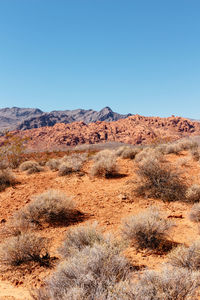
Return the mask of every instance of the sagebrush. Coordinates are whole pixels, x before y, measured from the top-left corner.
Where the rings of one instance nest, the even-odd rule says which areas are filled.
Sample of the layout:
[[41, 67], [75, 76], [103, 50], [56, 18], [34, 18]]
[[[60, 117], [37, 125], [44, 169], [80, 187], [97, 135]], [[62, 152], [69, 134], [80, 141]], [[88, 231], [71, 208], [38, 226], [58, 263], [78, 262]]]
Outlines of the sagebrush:
[[169, 231], [174, 225], [172, 222], [167, 219], [161, 217], [159, 212], [154, 206], [142, 212], [137, 215], [131, 216], [127, 218], [123, 221], [122, 234], [124, 238], [130, 241], [131, 245], [137, 248], [144, 248], [155, 249], [159, 247], [164, 242], [168, 235]]
[[49, 257], [49, 240], [43, 237], [38, 236], [32, 233], [27, 233], [8, 238], [0, 247], [0, 263], [7, 265], [14, 266], [18, 266], [22, 264], [31, 262], [32, 261], [37, 262], [41, 265], [48, 264]]
[[73, 200], [64, 193], [60, 191], [54, 190], [49, 190], [33, 197], [31, 202], [15, 213], [12, 219], [11, 226], [16, 233], [23, 231], [23, 227], [26, 231], [27, 228], [36, 227], [41, 227], [44, 223], [55, 224], [65, 222], [67, 222], [75, 211], [75, 204]]
[[171, 164], [167, 163], [162, 164], [159, 160], [150, 157], [142, 161], [138, 166], [136, 173], [138, 175], [136, 183], [137, 183], [135, 190], [136, 194], [140, 196], [143, 196], [155, 198], [160, 198], [165, 201], [170, 201], [185, 200], [185, 195], [187, 186], [181, 177], [180, 173], [176, 169], [172, 169]]

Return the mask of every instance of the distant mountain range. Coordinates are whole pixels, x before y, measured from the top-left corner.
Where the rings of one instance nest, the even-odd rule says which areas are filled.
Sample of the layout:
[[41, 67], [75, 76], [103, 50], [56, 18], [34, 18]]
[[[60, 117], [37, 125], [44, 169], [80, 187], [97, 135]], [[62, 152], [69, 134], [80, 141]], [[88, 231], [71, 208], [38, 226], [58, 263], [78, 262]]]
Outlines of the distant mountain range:
[[66, 124], [79, 121], [82, 121], [86, 124], [99, 121], [115, 121], [129, 117], [131, 114], [124, 115], [113, 112], [111, 108], [106, 107], [99, 111], [95, 111], [91, 109], [87, 110], [81, 109], [72, 110], [54, 111], [48, 113], [36, 108], [25, 108], [13, 107], [11, 108], [6, 108], [0, 109], [0, 131], [11, 130], [24, 130], [43, 127], [48, 126], [52, 126], [58, 123], [64, 123]]

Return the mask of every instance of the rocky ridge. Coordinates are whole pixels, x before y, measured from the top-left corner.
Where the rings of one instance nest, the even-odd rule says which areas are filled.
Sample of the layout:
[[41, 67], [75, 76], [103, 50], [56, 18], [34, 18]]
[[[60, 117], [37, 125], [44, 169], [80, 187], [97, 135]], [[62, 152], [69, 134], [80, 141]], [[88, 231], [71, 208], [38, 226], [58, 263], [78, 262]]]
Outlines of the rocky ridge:
[[42, 111], [38, 109], [24, 108], [12, 107], [14, 108], [6, 108], [0, 109], [0, 131], [11, 130], [25, 130], [34, 128], [38, 128], [48, 126], [53, 126], [58, 123], [64, 123], [66, 124], [74, 122], [81, 121], [87, 124], [88, 123], [99, 121], [116, 121], [127, 117], [131, 115], [131, 114], [124, 115], [113, 112], [110, 107], [106, 107], [99, 111], [95, 111], [91, 109], [87, 110], [81, 109], [72, 110], [54, 111], [47, 113]]
[[91, 144], [109, 142], [120, 142], [132, 144], [146, 144], [160, 138], [174, 140], [184, 137], [196, 136], [200, 135], [200, 123], [191, 121], [191, 120], [179, 117], [170, 117], [166, 118], [152, 117], [146, 117], [138, 115], [134, 115], [127, 118], [112, 122], [99, 121], [94, 123], [75, 122], [67, 124], [56, 124], [50, 127], [45, 127], [21, 131], [15, 131], [15, 134], [29, 137], [28, 148], [34, 150], [44, 150], [61, 149], [67, 146], [74, 146], [82, 144]]

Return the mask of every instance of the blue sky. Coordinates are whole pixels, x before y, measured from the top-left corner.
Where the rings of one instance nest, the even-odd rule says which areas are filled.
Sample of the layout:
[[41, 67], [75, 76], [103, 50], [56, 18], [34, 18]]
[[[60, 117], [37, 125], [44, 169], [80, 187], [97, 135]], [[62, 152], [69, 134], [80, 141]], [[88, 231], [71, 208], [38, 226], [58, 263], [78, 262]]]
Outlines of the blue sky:
[[134, 114], [168, 116], [173, 114], [193, 118], [200, 118], [200, 16], [200, 0], [70, 0], [0, 0], [0, 107], [37, 107], [47, 111], [58, 109], [92, 108], [98, 110], [109, 105], [113, 110], [122, 113], [130, 112]]

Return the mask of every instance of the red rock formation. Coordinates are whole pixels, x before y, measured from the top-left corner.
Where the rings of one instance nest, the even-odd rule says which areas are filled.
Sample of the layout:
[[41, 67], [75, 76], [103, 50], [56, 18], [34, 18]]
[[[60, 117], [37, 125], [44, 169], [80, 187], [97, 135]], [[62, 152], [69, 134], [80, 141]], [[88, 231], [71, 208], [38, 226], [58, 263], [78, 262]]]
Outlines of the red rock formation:
[[57, 124], [52, 127], [45, 127], [23, 131], [17, 131], [14, 133], [23, 136], [28, 136], [30, 139], [28, 143], [28, 148], [37, 150], [61, 148], [63, 146], [74, 146], [80, 144], [90, 144], [111, 141], [121, 142], [133, 144], [137, 144], [148, 143], [158, 137], [165, 138], [178, 139], [182, 137], [194, 135], [200, 135], [200, 123], [191, 121], [188, 119], [177, 117], [162, 118], [156, 117], [146, 117], [138, 115], [135, 115], [128, 118], [112, 122], [99, 122], [87, 124], [80, 122], [76, 122], [68, 124]]

